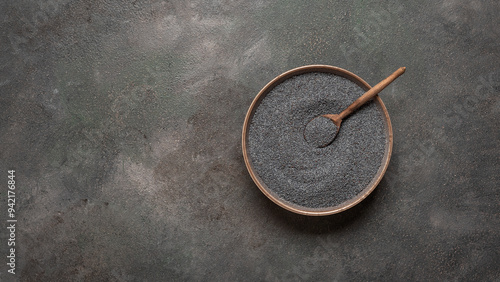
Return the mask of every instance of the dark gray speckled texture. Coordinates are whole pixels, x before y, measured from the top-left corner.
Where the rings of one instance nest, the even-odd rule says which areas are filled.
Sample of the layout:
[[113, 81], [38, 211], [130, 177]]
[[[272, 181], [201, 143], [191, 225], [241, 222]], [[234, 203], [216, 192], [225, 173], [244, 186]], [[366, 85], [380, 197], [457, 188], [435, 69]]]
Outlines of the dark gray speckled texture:
[[329, 113], [339, 113], [365, 92], [362, 88], [349, 80], [332, 74], [315, 72], [294, 76], [279, 84], [266, 95], [258, 106], [251, 120], [248, 136], [248, 150], [255, 171], [261, 178], [267, 187], [285, 201], [307, 208], [325, 208], [337, 206], [355, 197], [367, 186], [376, 175], [383, 161], [387, 137], [385, 132], [386, 126], [382, 110], [371, 100], [344, 121], [342, 127], [333, 143], [323, 148], [319, 148], [308, 143], [303, 136], [304, 128], [314, 117]]
[[307, 142], [311, 145], [315, 147], [322, 148], [332, 143], [337, 134], [338, 128], [332, 120], [323, 116], [319, 116], [314, 118], [305, 126], [304, 133], [304, 137]]

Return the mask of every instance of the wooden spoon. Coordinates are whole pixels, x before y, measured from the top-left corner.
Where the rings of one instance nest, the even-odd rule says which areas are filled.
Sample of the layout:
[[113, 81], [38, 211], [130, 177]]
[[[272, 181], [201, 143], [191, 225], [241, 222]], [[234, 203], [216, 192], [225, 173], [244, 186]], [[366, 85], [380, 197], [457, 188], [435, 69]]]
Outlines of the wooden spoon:
[[348, 116], [380, 92], [397, 78], [404, 73], [406, 69], [405, 67], [401, 67], [388, 77], [380, 82], [369, 90], [356, 100], [343, 111], [339, 114], [326, 114], [313, 118], [306, 126], [304, 130], [304, 137], [307, 142], [320, 148], [325, 147], [331, 144], [339, 132], [342, 120]]

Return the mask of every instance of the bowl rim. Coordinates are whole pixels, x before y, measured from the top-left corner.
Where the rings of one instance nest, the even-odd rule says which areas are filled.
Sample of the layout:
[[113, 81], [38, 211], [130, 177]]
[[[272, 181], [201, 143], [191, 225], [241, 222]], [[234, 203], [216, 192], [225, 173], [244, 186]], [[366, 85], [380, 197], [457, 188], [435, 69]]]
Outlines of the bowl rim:
[[297, 75], [313, 72], [320, 72], [331, 73], [341, 76], [350, 80], [358, 85], [366, 91], [370, 89], [370, 85], [354, 73], [341, 68], [329, 65], [306, 65], [289, 70], [277, 76], [262, 88], [253, 100], [246, 114], [243, 126], [242, 137], [242, 150], [245, 164], [252, 179], [262, 193], [268, 197], [271, 201], [285, 209], [298, 214], [313, 216], [324, 216], [339, 213], [348, 209], [356, 205], [366, 198], [378, 186], [386, 171], [392, 154], [393, 140], [393, 134], [392, 127], [388, 112], [383, 102], [377, 94], [374, 99], [383, 112], [387, 127], [386, 137], [386, 141], [384, 157], [377, 173], [370, 183], [355, 197], [336, 206], [324, 208], [306, 208], [282, 199], [269, 189], [258, 175], [253, 169], [252, 162], [248, 154], [247, 143], [248, 133], [250, 122], [256, 109], [264, 97], [276, 86], [287, 79]]

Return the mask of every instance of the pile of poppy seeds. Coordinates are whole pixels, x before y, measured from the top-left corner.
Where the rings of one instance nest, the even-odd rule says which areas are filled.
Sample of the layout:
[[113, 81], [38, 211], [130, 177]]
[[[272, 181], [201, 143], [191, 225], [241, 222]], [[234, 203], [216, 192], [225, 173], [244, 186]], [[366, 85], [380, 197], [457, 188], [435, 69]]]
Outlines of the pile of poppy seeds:
[[[304, 139], [304, 128], [313, 118], [325, 114], [339, 114], [366, 91], [350, 80], [333, 74], [320, 72], [312, 72], [291, 77], [276, 86], [263, 98], [252, 116], [248, 130], [247, 149], [254, 172], [260, 177], [265, 186], [280, 199], [305, 208], [325, 208], [334, 207], [354, 198], [370, 184], [382, 166], [388, 138], [386, 133], [387, 127], [382, 109], [373, 100], [368, 102], [342, 121], [338, 134], [330, 145], [319, 148]], [[318, 132], [318, 137], [323, 138], [333, 132]], [[326, 126], [319, 126], [320, 130]]]

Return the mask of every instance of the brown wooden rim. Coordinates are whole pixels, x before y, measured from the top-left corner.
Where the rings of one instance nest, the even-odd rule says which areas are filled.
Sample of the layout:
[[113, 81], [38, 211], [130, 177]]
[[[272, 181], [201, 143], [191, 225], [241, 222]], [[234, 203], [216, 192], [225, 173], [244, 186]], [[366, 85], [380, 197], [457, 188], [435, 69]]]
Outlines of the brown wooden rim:
[[294, 213], [311, 216], [323, 216], [338, 213], [346, 210], [354, 206], [366, 198], [378, 185], [386, 171], [391, 157], [393, 144], [393, 134], [391, 122], [386, 107], [378, 95], [374, 98], [376, 102], [382, 110], [387, 124], [387, 139], [385, 152], [383, 161], [376, 175], [363, 191], [356, 197], [337, 206], [319, 209], [306, 208], [281, 199], [268, 188], [254, 171], [249, 157], [247, 151], [247, 134], [250, 121], [256, 108], [265, 95], [277, 85], [287, 79], [293, 76], [310, 72], [324, 72], [336, 74], [352, 81], [367, 91], [372, 87], [369, 84], [353, 73], [338, 67], [327, 65], [308, 65], [289, 70], [276, 77], [263, 87], [254, 99], [247, 112], [243, 126], [242, 137], [242, 148], [245, 164], [251, 177], [263, 194], [276, 204]]

